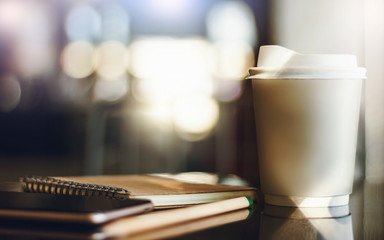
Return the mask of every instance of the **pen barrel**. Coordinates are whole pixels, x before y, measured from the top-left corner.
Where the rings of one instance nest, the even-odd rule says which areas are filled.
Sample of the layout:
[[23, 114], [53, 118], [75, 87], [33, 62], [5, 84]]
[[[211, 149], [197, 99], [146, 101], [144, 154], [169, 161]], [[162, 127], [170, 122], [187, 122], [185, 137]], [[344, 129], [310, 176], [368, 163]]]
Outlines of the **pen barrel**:
[[194, 206], [169, 210], [164, 210], [122, 219], [111, 223], [105, 226], [102, 230], [107, 233], [113, 234], [115, 236], [130, 235], [148, 230], [159, 228], [175, 224], [207, 217], [248, 207], [252, 205], [252, 202], [246, 197], [240, 197], [231, 199], [225, 200]]

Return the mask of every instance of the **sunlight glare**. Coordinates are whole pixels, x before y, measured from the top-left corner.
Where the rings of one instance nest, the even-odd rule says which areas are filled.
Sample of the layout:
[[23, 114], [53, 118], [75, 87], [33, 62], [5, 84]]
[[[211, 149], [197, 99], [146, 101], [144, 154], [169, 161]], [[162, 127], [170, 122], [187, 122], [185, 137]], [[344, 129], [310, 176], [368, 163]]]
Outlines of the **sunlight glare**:
[[190, 96], [186, 96], [177, 100], [174, 104], [174, 109], [173, 114], [175, 126], [180, 130], [187, 133], [195, 134], [199, 134], [211, 131], [216, 125], [219, 117], [219, 107], [217, 101], [210, 97], [202, 95], [194, 95]]

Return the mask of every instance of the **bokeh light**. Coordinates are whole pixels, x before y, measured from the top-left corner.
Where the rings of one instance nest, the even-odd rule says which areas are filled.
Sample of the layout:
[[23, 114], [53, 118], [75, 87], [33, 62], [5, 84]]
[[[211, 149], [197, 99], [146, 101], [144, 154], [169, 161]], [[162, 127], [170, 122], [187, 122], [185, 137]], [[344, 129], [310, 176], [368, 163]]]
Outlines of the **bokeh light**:
[[212, 48], [212, 73], [217, 77], [221, 79], [225, 79], [240, 80], [244, 79], [247, 72], [250, 67], [254, 66], [254, 53], [252, 47], [248, 43], [244, 42], [226, 42], [224, 41], [215, 43]]
[[205, 75], [209, 74], [208, 62], [209, 62], [207, 53], [210, 45], [207, 41], [201, 38], [185, 38], [155, 37], [150, 37], [136, 40], [130, 45], [130, 50], [132, 62], [130, 65], [130, 70], [135, 77], [146, 79], [156, 77], [165, 78], [172, 77], [180, 77], [182, 74], [187, 76], [191, 74], [194, 75]]
[[143, 112], [144, 116], [150, 119], [151, 121], [150, 125], [151, 124], [153, 124], [165, 130], [166, 129], [172, 129], [173, 119], [173, 112], [172, 103], [165, 102], [157, 103], [159, 102], [155, 102], [153, 103], [148, 105], [144, 107]]
[[222, 102], [230, 102], [235, 100], [242, 94], [243, 90], [242, 82], [240, 81], [226, 80], [219, 80], [216, 84], [214, 95], [216, 99]]
[[254, 17], [252, 11], [246, 3], [238, 1], [224, 1], [218, 3], [210, 10], [206, 19], [207, 35], [212, 44], [211, 51], [211, 60], [210, 64], [212, 76], [215, 78], [215, 91], [214, 95], [220, 102], [228, 102], [233, 101], [241, 95], [242, 91], [242, 85], [240, 80], [243, 80], [247, 72], [248, 68], [254, 66], [254, 54], [253, 47], [257, 42], [257, 29]]
[[174, 99], [173, 93], [176, 87], [177, 81], [173, 82], [169, 80], [165, 83], [156, 78], [152, 79], [136, 79], [133, 83], [132, 91], [135, 98], [139, 101], [144, 103], [163, 102], [170, 102]]
[[131, 72], [138, 80], [135, 89], [139, 92], [133, 95], [138, 96], [140, 100], [151, 101], [171, 101], [176, 97], [185, 95], [187, 93], [203, 93], [211, 96], [213, 89], [213, 83], [210, 77], [209, 62], [209, 43], [202, 39], [197, 38], [185, 39], [161, 38], [151, 38], [149, 39], [143, 39], [135, 41], [130, 47], [131, 60], [130, 67]]
[[121, 99], [128, 93], [129, 89], [128, 81], [127, 80], [126, 76], [123, 76], [118, 79], [113, 80], [113, 81], [101, 78], [98, 78], [95, 84], [94, 89], [94, 97], [95, 101], [114, 102], [115, 102]]
[[219, 117], [219, 108], [218, 104], [216, 100], [210, 97], [202, 95], [190, 95], [177, 99], [174, 103], [174, 110], [173, 114], [175, 127], [181, 134], [180, 136], [186, 139], [186, 140], [195, 141], [205, 137], [216, 125]]
[[97, 66], [96, 71], [101, 77], [107, 80], [110, 79], [115, 79], [120, 77], [125, 74], [129, 59], [128, 58], [129, 56], [126, 49], [125, 45], [120, 42], [116, 41], [107, 41], [98, 46], [94, 55], [95, 60], [94, 60]]
[[209, 78], [190, 78], [187, 76], [182, 76], [179, 78], [172, 78], [166, 79], [159, 76], [159, 78], [147, 79], [139, 79], [134, 82], [133, 91], [135, 91], [134, 95], [136, 99], [142, 102], [172, 102], [176, 98], [184, 95], [190, 93], [204, 93], [210, 95], [213, 91], [214, 86], [212, 80]]
[[179, 16], [182, 14], [186, 14], [188, 11], [192, 6], [192, 1], [188, 0], [176, 0], [178, 1], [170, 0], [150, 0], [148, 4], [148, 5], [152, 10], [152, 11], [165, 17], [173, 17]]
[[139, 92], [133, 95], [139, 96], [139, 100], [143, 100], [148, 102], [159, 101], [171, 101], [175, 98], [190, 93], [203, 93], [209, 95], [213, 94], [213, 83], [210, 77], [209, 64], [209, 45], [205, 40], [199, 39], [183, 39], [161, 38], [155, 38], [151, 39], [146, 39], [138, 40], [131, 45], [130, 50], [131, 57], [130, 70], [132, 74], [138, 78], [135, 89]]
[[7, 32], [18, 28], [18, 27], [22, 25], [23, 20], [23, 16], [27, 13], [27, 10], [28, 6], [22, 2], [21, 1], [9, 0], [3, 0], [5, 1], [0, 1], [0, 29], [2, 30], [6, 30]]
[[21, 89], [20, 84], [16, 77], [14, 76], [8, 75], [10, 76], [5, 76], [1, 78], [0, 79], [0, 112], [8, 112], [12, 110], [17, 107], [20, 101], [21, 95]]
[[108, 1], [103, 4], [100, 8], [101, 22], [101, 40], [106, 41], [115, 40], [124, 43], [128, 42], [130, 35], [130, 19], [128, 14], [124, 7], [116, 2], [115, 3]]
[[15, 62], [17, 70], [23, 79], [30, 79], [42, 77], [43, 75], [54, 71], [55, 67], [55, 50], [53, 33], [54, 23], [50, 20], [54, 17], [50, 13], [49, 8], [42, 4], [35, 3], [35, 4], [28, 6], [29, 11], [23, 16], [23, 24], [17, 28], [18, 33], [17, 36], [15, 52]]
[[62, 73], [58, 79], [58, 87], [60, 90], [58, 95], [55, 95], [55, 99], [61, 101], [68, 102], [75, 105], [80, 106], [86, 106], [89, 102], [89, 93], [92, 88], [94, 82], [93, 79], [86, 78], [79, 81], [79, 79], [75, 79], [71, 77], [66, 74]]
[[254, 46], [257, 40], [257, 36], [255, 20], [251, 10], [245, 3], [238, 1], [225, 1], [219, 3], [212, 8], [207, 17], [206, 24], [207, 22], [207, 33], [208, 37], [212, 42], [223, 41], [242, 42], [246, 42], [253, 46]]
[[66, 32], [68, 37], [70, 41], [81, 41], [79, 40], [91, 41], [96, 39], [100, 36], [101, 28], [101, 18], [99, 13], [95, 9], [90, 6], [86, 5], [77, 5], [72, 8], [69, 12], [66, 19]]
[[95, 68], [94, 57], [94, 46], [90, 42], [82, 41], [78, 41], [70, 44], [65, 47], [62, 53], [61, 58], [61, 62], [63, 71], [69, 76], [73, 78], [84, 78], [89, 76], [93, 72]]

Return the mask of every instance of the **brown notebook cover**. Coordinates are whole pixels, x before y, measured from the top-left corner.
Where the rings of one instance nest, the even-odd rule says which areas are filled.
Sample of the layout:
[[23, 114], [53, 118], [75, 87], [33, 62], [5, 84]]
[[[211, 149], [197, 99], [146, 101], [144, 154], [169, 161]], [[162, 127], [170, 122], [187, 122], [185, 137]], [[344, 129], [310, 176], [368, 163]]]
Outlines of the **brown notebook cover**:
[[[178, 207], [187, 205], [204, 203], [243, 196], [250, 196], [255, 202], [257, 199], [257, 192], [255, 188], [249, 187], [244, 187], [216, 184], [206, 184], [185, 182], [165, 177], [150, 175], [102, 175], [100, 176], [82, 176], [50, 177], [48, 182], [42, 178], [38, 181], [30, 180], [23, 180], [27, 187], [26, 191], [40, 192], [44, 192], [56, 194], [65, 194], [88, 195], [94, 192], [88, 190], [94, 190], [105, 186], [103, 191], [110, 193], [112, 188], [113, 196], [115, 196], [114, 190], [117, 197], [123, 197], [150, 199], [156, 208]], [[75, 184], [73, 188], [67, 183]], [[52, 179], [56, 183], [52, 187]]]

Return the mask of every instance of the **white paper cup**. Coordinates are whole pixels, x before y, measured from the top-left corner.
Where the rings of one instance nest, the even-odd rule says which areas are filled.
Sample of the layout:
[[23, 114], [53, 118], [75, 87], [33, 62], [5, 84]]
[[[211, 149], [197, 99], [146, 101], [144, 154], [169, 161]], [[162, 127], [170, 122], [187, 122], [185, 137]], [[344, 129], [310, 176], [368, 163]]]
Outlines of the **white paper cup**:
[[259, 160], [261, 190], [264, 195], [265, 203], [280, 206], [319, 207], [339, 206], [348, 204], [353, 182], [362, 81], [365, 77], [365, 69], [357, 67], [356, 57], [352, 55], [305, 55], [277, 46], [263, 46], [260, 50], [259, 58], [257, 67], [249, 69], [249, 79], [252, 79]]

